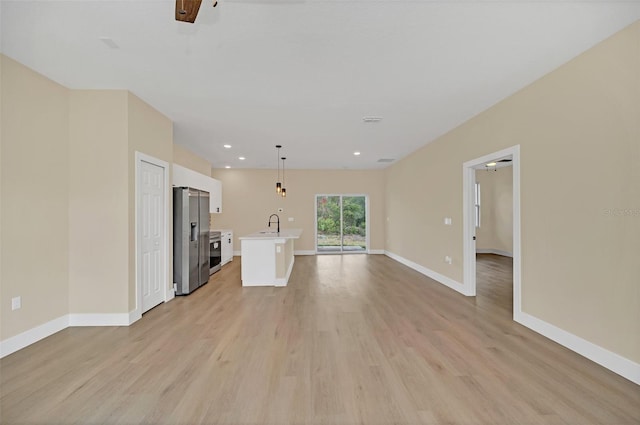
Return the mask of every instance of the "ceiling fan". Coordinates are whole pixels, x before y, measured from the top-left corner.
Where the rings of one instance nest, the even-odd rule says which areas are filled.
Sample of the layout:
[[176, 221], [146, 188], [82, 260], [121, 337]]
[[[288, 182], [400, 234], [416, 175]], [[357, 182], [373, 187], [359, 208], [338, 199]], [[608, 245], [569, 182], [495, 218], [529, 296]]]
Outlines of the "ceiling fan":
[[[202, 0], [176, 0], [175, 13], [175, 20], [183, 22], [194, 23], [198, 14]], [[217, 7], [217, 0], [213, 0], [213, 7]]]

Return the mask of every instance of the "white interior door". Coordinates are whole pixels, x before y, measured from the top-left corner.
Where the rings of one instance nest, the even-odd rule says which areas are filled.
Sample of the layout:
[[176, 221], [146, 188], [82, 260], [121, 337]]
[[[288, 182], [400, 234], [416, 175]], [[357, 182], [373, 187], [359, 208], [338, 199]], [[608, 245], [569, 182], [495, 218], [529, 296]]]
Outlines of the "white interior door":
[[142, 290], [142, 314], [165, 300], [163, 287], [164, 283], [165, 258], [163, 254], [164, 249], [165, 231], [164, 224], [165, 220], [164, 201], [165, 192], [163, 188], [165, 168], [141, 160], [140, 168], [139, 213], [140, 242], [141, 246], [140, 259], [140, 279]]

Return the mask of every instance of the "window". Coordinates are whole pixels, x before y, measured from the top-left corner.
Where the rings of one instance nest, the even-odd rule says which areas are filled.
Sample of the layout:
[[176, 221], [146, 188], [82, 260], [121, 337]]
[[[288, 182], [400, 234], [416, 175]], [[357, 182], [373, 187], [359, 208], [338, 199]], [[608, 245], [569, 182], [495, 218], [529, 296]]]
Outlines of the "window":
[[481, 219], [481, 213], [480, 206], [481, 202], [480, 191], [480, 183], [476, 182], [475, 185], [475, 227], [480, 227]]
[[347, 252], [351, 253], [358, 252], [367, 253], [367, 197], [363, 195], [316, 195], [316, 253], [336, 253]]

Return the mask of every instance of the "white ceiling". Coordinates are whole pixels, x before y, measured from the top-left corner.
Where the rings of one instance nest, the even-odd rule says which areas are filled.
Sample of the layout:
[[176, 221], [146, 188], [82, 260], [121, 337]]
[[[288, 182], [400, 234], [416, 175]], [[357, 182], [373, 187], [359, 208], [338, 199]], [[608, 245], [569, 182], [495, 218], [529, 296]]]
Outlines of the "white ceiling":
[[[174, 140], [210, 161], [216, 167], [275, 168], [276, 144], [282, 144], [288, 168], [383, 168], [389, 164], [376, 162], [382, 158], [402, 158], [640, 18], [640, 1], [547, 1], [311, 0], [220, 0], [216, 9], [204, 0], [195, 24], [174, 22], [174, 2], [161, 0], [141, 1], [1, 1], [1, 52], [72, 89], [128, 89], [174, 120]], [[380, 123], [363, 123], [363, 116], [383, 116]], [[114, 50], [99, 39], [110, 38], [120, 47]], [[223, 149], [222, 144], [231, 144], [233, 149]]]

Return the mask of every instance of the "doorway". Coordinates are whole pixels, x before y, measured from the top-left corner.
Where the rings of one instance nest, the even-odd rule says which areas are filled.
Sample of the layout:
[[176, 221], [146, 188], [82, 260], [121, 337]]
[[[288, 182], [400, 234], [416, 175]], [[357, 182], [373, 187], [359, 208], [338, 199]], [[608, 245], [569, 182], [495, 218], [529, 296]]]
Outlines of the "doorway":
[[316, 253], [368, 253], [368, 200], [366, 195], [316, 195], [315, 203], [316, 233]]
[[513, 251], [513, 204], [512, 200], [513, 188], [511, 156], [476, 167], [476, 218], [476, 305], [490, 310], [494, 313], [511, 317], [513, 309], [513, 267], [512, 263]]
[[140, 318], [142, 314], [159, 304], [169, 299], [167, 278], [168, 274], [167, 223], [168, 199], [167, 192], [169, 187], [168, 178], [168, 163], [136, 151], [136, 207], [135, 211], [136, 219], [136, 308], [132, 322]]
[[513, 272], [513, 317], [515, 321], [521, 315], [521, 261], [520, 216], [520, 158], [519, 145], [464, 162], [463, 167], [463, 275], [464, 294], [471, 296], [476, 296], [476, 252], [477, 220], [482, 218], [478, 213], [478, 199], [482, 199], [478, 193], [478, 188], [476, 184], [476, 170], [485, 168], [489, 164], [507, 162], [511, 163], [512, 175], [512, 238]]

